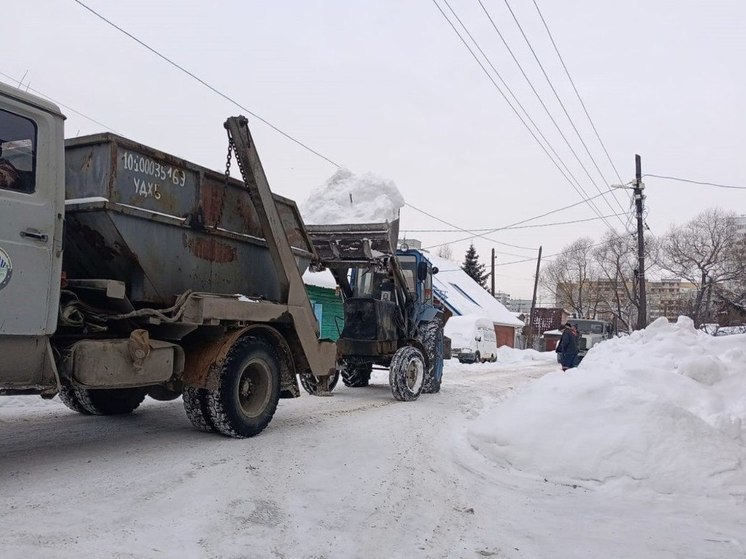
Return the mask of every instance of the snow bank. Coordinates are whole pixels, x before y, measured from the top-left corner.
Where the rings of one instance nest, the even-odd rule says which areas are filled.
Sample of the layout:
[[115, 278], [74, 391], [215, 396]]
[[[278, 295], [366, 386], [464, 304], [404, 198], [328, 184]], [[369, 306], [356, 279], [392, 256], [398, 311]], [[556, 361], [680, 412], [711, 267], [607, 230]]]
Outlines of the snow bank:
[[531, 361], [556, 362], [556, 352], [539, 352], [533, 349], [517, 349], [506, 346], [500, 346], [497, 351], [497, 360], [501, 363], [522, 363]]
[[746, 495], [746, 366], [746, 334], [716, 338], [695, 330], [690, 319], [682, 317], [674, 325], [661, 318], [644, 330], [594, 346], [578, 369], [548, 374], [480, 418], [469, 431], [469, 440], [473, 448], [494, 462], [555, 480], [596, 484], [607, 490], [647, 489], [666, 494], [727, 495]]
[[308, 224], [330, 225], [352, 223], [377, 223], [399, 219], [399, 211], [405, 202], [394, 182], [369, 173], [357, 176], [347, 169], [341, 168], [322, 185], [313, 190], [308, 198], [301, 204], [300, 209], [304, 222]]

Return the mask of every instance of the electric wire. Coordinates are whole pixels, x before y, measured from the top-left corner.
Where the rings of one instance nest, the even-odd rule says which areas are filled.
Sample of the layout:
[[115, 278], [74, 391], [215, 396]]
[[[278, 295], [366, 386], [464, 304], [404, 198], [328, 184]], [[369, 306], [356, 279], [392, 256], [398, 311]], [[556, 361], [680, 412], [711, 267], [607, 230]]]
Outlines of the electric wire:
[[[503, 230], [525, 229], [540, 228], [552, 226], [557, 226], [581, 223], [599, 220], [599, 217], [588, 218], [543, 224], [527, 225], [521, 225], [513, 227], [508, 227]], [[402, 233], [448, 233], [463, 232], [464, 230], [460, 228], [453, 228], [449, 229], [405, 229], [399, 231]], [[467, 232], [473, 233], [491, 231], [493, 230], [490, 228], [482, 228], [478, 229], [471, 229]], [[602, 216], [606, 218], [614, 217], [616, 215], [627, 215], [626, 214], [613, 214]], [[535, 250], [533, 247], [531, 250]]]
[[[118, 135], [122, 135], [111, 127], [67, 105], [60, 102], [36, 89], [30, 87], [30, 85], [24, 86], [27, 91], [31, 91], [37, 95], [42, 97], [54, 103], [59, 106], [64, 108]], [[19, 80], [1, 71], [0, 70], [0, 75], [14, 82], [19, 82], [19, 88], [26, 74]]]
[[[539, 135], [544, 141], [567, 173], [582, 192], [582, 196], [588, 197], [587, 193], [578, 180], [552, 145], [518, 99], [506, 82], [489, 57], [484, 51], [461, 19], [452, 7], [448, 0], [443, 0], [444, 3], [464, 30], [477, 49], [496, 75], [528, 120], [534, 127]], [[605, 220], [604, 221], [608, 228], [613, 229], [612, 225]], [[596, 208], [596, 213], [600, 218], [601, 212]]]
[[666, 180], [670, 180], [700, 185], [709, 186], [727, 189], [731, 189], [746, 190], [746, 186], [741, 186], [729, 185], [711, 182], [701, 181], [677, 177], [660, 175], [647, 173], [642, 176], [645, 177], [652, 177]]
[[[488, 20], [522, 74], [528, 85], [546, 113], [550, 120], [576, 160], [598, 191], [601, 191], [597, 185], [570, 142], [564, 133], [526, 72], [502, 33], [499, 29], [492, 16], [485, 6], [482, 0], [477, 0]], [[566, 114], [591, 159], [593, 158], [574, 124], [570, 118], [566, 110]], [[596, 167], [607, 187], [610, 186], [601, 172], [597, 164]], [[605, 199], [606, 203], [612, 212], [616, 212], [609, 201]], [[622, 211], [625, 210], [618, 201], [615, 196], [611, 197], [616, 201]], [[623, 227], [627, 230], [627, 225], [617, 216]]]
[[547, 23], [538, 5], [536, 0], [532, 0], [555, 51], [578, 99], [591, 126], [619, 182], [622, 183], [623, 181], [594, 123], [567, 67]]
[[[584, 196], [582, 187], [578, 188], [570, 179], [562, 169], [523, 118], [500, 87], [450, 19], [448, 17], [436, 0], [432, 0], [432, 2], [477, 63], [498, 92], [518, 118], [529, 133], [563, 176], [582, 198], [582, 203], [587, 203], [598, 217], [602, 215], [598, 209], [590, 202], [596, 197], [588, 197], [587, 192]], [[614, 229], [607, 221], [607, 226], [612, 230]]]
[[192, 78], [216, 94], [252, 116], [294, 143], [338, 168], [339, 164], [309, 146], [300, 140], [285, 132], [264, 118], [257, 114], [197, 76], [193, 73], [147, 44], [90, 7], [80, 0], [73, 0], [78, 4], [100, 19], [116, 29], [174, 67]]
[[[605, 155], [617, 178], [620, 184], [624, 182], [620, 175], [596, 126], [577, 87], [561, 54], [547, 22], [536, 0], [532, 0], [535, 7], [560, 62], [588, 121]], [[627, 218], [625, 228], [629, 231], [632, 227], [634, 201], [631, 192], [628, 195], [630, 209], [627, 214]]]
[[[572, 204], [555, 209], [536, 216], [524, 219], [508, 225], [495, 228], [490, 230], [485, 234], [490, 234], [495, 232], [504, 230], [548, 216], [580, 205], [587, 202], [585, 199]], [[473, 236], [462, 238], [457, 240], [430, 246], [423, 248], [428, 249], [437, 248], [449, 244], [461, 242], [472, 239], [478, 236], [485, 236], [483, 235], [471, 235]], [[591, 198], [597, 198], [608, 194], [613, 191], [610, 189]], [[430, 215], [425, 212], [408, 204], [406, 204], [410, 207], [427, 215]], [[612, 228], [611, 231], [615, 232]]]

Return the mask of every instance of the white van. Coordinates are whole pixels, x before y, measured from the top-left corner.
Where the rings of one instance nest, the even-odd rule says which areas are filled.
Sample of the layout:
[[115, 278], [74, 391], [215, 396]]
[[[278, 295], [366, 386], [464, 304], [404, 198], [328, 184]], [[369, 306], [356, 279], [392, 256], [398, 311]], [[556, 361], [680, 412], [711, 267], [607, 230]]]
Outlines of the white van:
[[497, 353], [496, 336], [493, 323], [490, 319], [479, 315], [467, 315], [463, 316], [452, 316], [445, 325], [445, 335], [451, 338], [452, 356], [456, 358], [462, 363], [493, 362], [497, 361]]

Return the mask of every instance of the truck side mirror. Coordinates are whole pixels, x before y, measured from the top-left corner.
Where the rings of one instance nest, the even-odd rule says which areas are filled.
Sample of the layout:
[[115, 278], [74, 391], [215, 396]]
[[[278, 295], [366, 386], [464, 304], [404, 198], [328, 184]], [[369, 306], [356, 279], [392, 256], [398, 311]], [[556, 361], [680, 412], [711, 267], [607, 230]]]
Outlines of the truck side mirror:
[[422, 261], [418, 263], [417, 270], [418, 281], [426, 281], [428, 274], [428, 265], [426, 261]]

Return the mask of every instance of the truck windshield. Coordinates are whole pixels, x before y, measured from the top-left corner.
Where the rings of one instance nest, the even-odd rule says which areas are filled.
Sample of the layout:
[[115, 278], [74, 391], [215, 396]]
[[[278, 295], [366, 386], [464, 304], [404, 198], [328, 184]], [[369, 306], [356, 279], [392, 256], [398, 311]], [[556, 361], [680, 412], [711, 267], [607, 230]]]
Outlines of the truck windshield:
[[577, 327], [578, 331], [582, 334], [604, 334], [604, 322], [599, 321], [583, 320], [573, 320], [572, 323]]
[[34, 192], [35, 187], [36, 126], [33, 121], [15, 114], [0, 109], [0, 189], [13, 190], [28, 193]]

